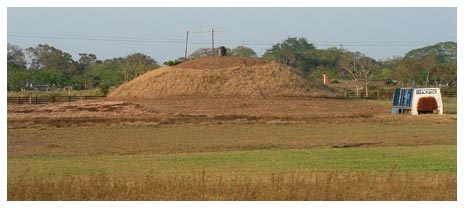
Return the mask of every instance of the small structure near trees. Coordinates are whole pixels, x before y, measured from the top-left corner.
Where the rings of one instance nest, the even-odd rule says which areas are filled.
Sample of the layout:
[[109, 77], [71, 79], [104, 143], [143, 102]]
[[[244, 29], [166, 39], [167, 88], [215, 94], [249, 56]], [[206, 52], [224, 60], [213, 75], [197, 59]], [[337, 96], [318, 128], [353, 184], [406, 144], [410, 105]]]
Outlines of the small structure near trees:
[[219, 56], [227, 56], [227, 51], [226, 47], [222, 46], [220, 46], [219, 49]]

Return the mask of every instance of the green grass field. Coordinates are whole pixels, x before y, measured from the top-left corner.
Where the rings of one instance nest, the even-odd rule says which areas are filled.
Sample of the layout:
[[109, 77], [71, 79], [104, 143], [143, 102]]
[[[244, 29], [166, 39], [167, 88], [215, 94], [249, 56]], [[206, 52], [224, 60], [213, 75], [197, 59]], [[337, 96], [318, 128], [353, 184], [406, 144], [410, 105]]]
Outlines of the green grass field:
[[12, 157], [8, 162], [9, 174], [14, 176], [21, 175], [26, 176], [30, 175], [48, 177], [72, 175], [91, 175], [105, 173], [113, 176], [124, 175], [143, 175], [153, 171], [165, 174], [189, 174], [193, 171], [200, 171], [204, 169], [211, 173], [220, 174], [260, 175], [272, 172], [291, 171], [323, 171], [336, 170], [340, 172], [367, 171], [382, 173], [387, 173], [393, 165], [397, 164], [396, 171], [401, 172], [424, 173], [451, 173], [456, 172], [456, 145], [429, 145], [424, 146], [377, 147], [367, 148], [345, 148], [341, 149], [323, 148], [304, 150], [264, 150], [242, 151], [197, 153], [165, 154], [108, 155], [80, 156], [70, 156], [39, 154], [28, 156], [22, 156]]
[[412, 122], [410, 117], [399, 117], [394, 120], [346, 121], [277, 125], [266, 124], [243, 125], [239, 124], [183, 125], [176, 126], [124, 125], [89, 127], [8, 129], [8, 200], [15, 200], [456, 200], [456, 120], [444, 118], [436, 119], [419, 118]]

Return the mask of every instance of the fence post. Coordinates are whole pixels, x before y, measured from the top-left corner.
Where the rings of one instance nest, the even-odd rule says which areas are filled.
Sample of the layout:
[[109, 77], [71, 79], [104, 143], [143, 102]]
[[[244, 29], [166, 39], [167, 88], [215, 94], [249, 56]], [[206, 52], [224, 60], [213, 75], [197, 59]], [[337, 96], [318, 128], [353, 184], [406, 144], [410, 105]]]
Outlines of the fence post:
[[36, 94], [35, 100], [35, 104], [38, 104], [38, 98]]

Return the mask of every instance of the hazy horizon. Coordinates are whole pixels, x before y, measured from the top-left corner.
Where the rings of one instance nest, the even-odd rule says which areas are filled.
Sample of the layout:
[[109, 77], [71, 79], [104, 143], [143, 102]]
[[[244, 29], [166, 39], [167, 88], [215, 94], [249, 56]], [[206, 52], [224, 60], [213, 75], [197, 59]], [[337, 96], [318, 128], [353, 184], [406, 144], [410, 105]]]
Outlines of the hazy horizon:
[[79, 53], [93, 53], [101, 60], [110, 58], [121, 57], [137, 52], [145, 53], [160, 62], [183, 57], [185, 48], [185, 33], [189, 28], [189, 53], [199, 48], [211, 48], [211, 29], [215, 29], [215, 47], [224, 46], [232, 48], [241, 45], [253, 48], [260, 56], [273, 45], [289, 37], [304, 37], [318, 48], [342, 47], [352, 51], [358, 51], [377, 59], [386, 59], [395, 56], [402, 56], [410, 50], [447, 41], [457, 42], [457, 8], [8, 8], [8, 42], [23, 47], [34, 47], [40, 44], [49, 44], [71, 54], [76, 61]]

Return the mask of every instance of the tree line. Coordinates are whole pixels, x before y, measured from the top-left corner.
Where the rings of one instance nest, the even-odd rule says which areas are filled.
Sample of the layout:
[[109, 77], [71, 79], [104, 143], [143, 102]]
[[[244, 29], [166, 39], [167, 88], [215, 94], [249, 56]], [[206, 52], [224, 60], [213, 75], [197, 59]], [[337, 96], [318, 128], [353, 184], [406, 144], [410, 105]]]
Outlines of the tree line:
[[[354, 82], [356, 87], [356, 93], [360, 93], [360, 89], [364, 89], [367, 97], [370, 81], [381, 81], [388, 85], [404, 87], [423, 86], [444, 86], [455, 87], [457, 79], [457, 47], [455, 42], [444, 42], [410, 51], [403, 57], [396, 57], [385, 60], [376, 60], [361, 53], [335, 47], [324, 49], [318, 49], [304, 38], [291, 37], [279, 43], [275, 44], [264, 53], [261, 59], [269, 61], [274, 61], [291, 67], [302, 76], [311, 80], [320, 80], [323, 73], [329, 74], [333, 82], [340, 80], [350, 80]], [[40, 85], [48, 85], [52, 87], [60, 88], [71, 86], [75, 89], [89, 89], [100, 88], [106, 94], [111, 86], [117, 86], [149, 71], [160, 67], [159, 63], [151, 57], [141, 53], [136, 53], [121, 57], [103, 60], [97, 59], [96, 55], [91, 53], [79, 53], [79, 60], [73, 60], [70, 54], [47, 44], [42, 44], [24, 49], [8, 43], [8, 91], [18, 91], [29, 84]], [[253, 49], [243, 46], [239, 46], [235, 48], [226, 48], [227, 54], [239, 57], [258, 57]], [[200, 48], [189, 55], [188, 60], [206, 56], [211, 56], [212, 52], [210, 48]], [[184, 61], [184, 57], [164, 62], [164, 65], [175, 65]]]
[[61, 88], [69, 86], [78, 90], [100, 88], [104, 93], [108, 92], [109, 87], [113, 86], [117, 86], [151, 70], [160, 67], [156, 60], [142, 53], [136, 53], [121, 57], [111, 59], [101, 60], [97, 59], [96, 55], [91, 53], [79, 53], [79, 60], [73, 60], [70, 54], [47, 44], [41, 44], [35, 47], [31, 47], [24, 50], [15, 45], [8, 44], [7, 63], [8, 76], [7, 87], [8, 91], [18, 91], [30, 84], [37, 85], [48, 85], [51, 87]]
[[266, 51], [262, 58], [268, 60], [272, 60], [293, 67], [301, 74], [309, 79], [316, 80], [320, 80], [323, 73], [329, 74], [333, 81], [340, 80], [351, 80], [355, 83], [356, 89], [356, 93], [358, 96], [362, 87], [365, 91], [365, 96], [368, 96], [369, 84], [373, 81], [380, 81], [387, 85], [391, 85], [399, 87], [423, 87], [438, 86], [456, 87], [457, 75], [457, 44], [454, 42], [443, 42], [433, 45], [409, 51], [404, 57], [396, 57], [385, 60], [377, 60], [359, 52], [354, 52], [341, 48], [334, 47], [326, 49], [318, 49], [304, 38], [288, 38], [282, 42], [274, 45]]

